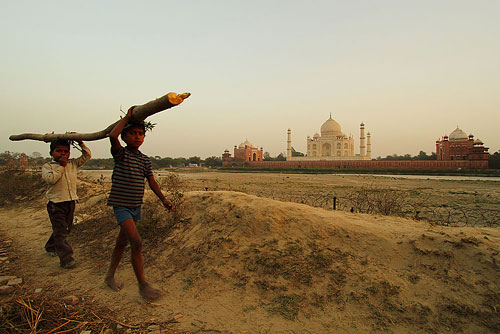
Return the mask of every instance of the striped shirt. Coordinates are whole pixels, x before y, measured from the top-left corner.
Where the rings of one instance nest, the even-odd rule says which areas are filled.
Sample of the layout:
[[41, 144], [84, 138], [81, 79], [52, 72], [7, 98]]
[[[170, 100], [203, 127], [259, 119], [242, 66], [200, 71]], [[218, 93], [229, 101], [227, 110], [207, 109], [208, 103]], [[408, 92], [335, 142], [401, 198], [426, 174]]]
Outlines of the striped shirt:
[[107, 205], [111, 206], [138, 207], [143, 203], [143, 199], [145, 184], [145, 178], [153, 175], [152, 167], [150, 159], [145, 155], [140, 152], [136, 154], [123, 147], [115, 153], [112, 152], [115, 163], [112, 176], [112, 185]]

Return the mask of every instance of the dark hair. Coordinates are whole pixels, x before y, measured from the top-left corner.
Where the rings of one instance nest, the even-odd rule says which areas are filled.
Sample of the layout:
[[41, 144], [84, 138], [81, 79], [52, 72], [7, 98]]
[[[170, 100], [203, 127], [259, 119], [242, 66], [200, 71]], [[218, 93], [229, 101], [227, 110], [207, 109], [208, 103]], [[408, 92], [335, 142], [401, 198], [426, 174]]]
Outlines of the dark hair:
[[59, 146], [65, 146], [70, 147], [70, 142], [67, 140], [62, 139], [58, 139], [53, 141], [50, 143], [50, 153], [52, 153], [58, 145]]
[[130, 128], [139, 128], [143, 130], [145, 134], [146, 130], [145, 125], [145, 122], [143, 121], [131, 121], [126, 124], [122, 130], [121, 134], [122, 138], [127, 132]]

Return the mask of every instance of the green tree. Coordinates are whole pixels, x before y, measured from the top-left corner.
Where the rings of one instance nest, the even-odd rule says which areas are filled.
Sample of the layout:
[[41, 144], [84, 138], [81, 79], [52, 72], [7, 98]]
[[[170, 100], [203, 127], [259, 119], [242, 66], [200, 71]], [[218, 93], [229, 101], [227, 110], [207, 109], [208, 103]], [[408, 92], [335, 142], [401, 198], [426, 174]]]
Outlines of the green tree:
[[202, 160], [200, 157], [196, 156], [191, 156], [193, 157], [189, 157], [188, 161], [190, 162], [188, 163], [195, 164], [200, 165], [200, 164]]
[[182, 157], [178, 157], [178, 158], [173, 159], [173, 166], [179, 167], [180, 166], [184, 165], [184, 166], [188, 164], [189, 163], [187, 159]]
[[6, 152], [0, 154], [0, 165], [5, 165], [10, 161], [13, 159], [11, 155], [11, 152], [8, 151], [4, 151]]
[[214, 156], [210, 156], [212, 157], [208, 157], [204, 160], [204, 164], [209, 167], [215, 167], [222, 166], [222, 158]]
[[296, 151], [294, 148], [294, 147], [291, 148], [292, 152], [292, 157], [303, 157], [304, 155], [304, 153]]
[[427, 158], [429, 158], [426, 152], [422, 151], [420, 151], [418, 155], [415, 157], [417, 161], [418, 160], [430, 160]]
[[489, 154], [489, 168], [494, 169], [500, 169], [500, 151], [499, 151], [492, 154]]
[[113, 169], [114, 165], [114, 161], [113, 158], [102, 159], [96, 158], [92, 158], [80, 168], [85, 169]]
[[434, 152], [431, 153], [431, 155], [427, 155], [427, 153], [423, 151], [420, 151], [418, 155], [415, 158], [415, 160], [436, 160], [436, 153]]
[[273, 160], [278, 161], [286, 161], [286, 158], [283, 153], [281, 153]]
[[170, 157], [166, 157], [161, 159], [160, 164], [161, 168], [167, 168], [175, 165], [174, 159]]

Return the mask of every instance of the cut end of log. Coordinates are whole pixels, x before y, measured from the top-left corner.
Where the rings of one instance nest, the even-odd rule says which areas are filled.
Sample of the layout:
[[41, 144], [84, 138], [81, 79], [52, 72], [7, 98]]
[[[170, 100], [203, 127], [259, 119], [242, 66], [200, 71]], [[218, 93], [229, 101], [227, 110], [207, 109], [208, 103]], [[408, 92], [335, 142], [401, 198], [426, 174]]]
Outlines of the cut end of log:
[[185, 93], [179, 94], [175, 93], [171, 92], [173, 93], [168, 93], [167, 95], [170, 103], [174, 105], [177, 105], [183, 102], [183, 100], [188, 98], [191, 94], [189, 93]]

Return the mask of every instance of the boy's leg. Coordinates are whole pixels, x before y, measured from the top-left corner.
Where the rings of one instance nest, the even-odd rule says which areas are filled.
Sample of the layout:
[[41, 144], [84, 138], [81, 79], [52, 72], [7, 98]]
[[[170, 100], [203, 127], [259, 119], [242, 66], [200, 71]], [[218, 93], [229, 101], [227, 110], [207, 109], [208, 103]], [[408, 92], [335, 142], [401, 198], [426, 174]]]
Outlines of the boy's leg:
[[[47, 253], [51, 253], [55, 254], [55, 248], [54, 237], [54, 233], [52, 232], [49, 238], [44, 247]], [[50, 208], [51, 204], [50, 200], [47, 204], [47, 211], [49, 215], [49, 219], [50, 217]]]
[[66, 240], [67, 237], [71, 229], [75, 205], [74, 200], [69, 202], [53, 203], [49, 201], [47, 208], [53, 231], [53, 239], [55, 250], [60, 259], [60, 265], [64, 266], [74, 261], [72, 248]]
[[131, 262], [136, 276], [139, 284], [146, 282], [145, 278], [143, 266], [142, 251], [142, 240], [136, 227], [135, 222], [131, 219], [127, 219], [120, 224], [121, 231], [123, 230], [127, 238], [130, 243], [131, 251]]
[[115, 273], [121, 259], [124, 251], [128, 242], [128, 238], [125, 230], [120, 227], [120, 229], [113, 252], [110, 265], [107, 273], [105, 279], [106, 284], [112, 289], [116, 291], [120, 290], [123, 286], [123, 283], [116, 281], [115, 277]]
[[55, 255], [55, 247], [54, 238], [54, 234], [52, 233], [45, 245], [44, 247], [47, 253], [54, 253]]
[[162, 294], [159, 290], [154, 288], [147, 283], [145, 279], [143, 264], [142, 251], [142, 240], [138, 232], [136, 227], [136, 223], [131, 219], [127, 219], [120, 224], [121, 229], [125, 231], [131, 246], [131, 260], [133, 268], [139, 284], [139, 288], [141, 296], [146, 299], [151, 300], [157, 299]]

